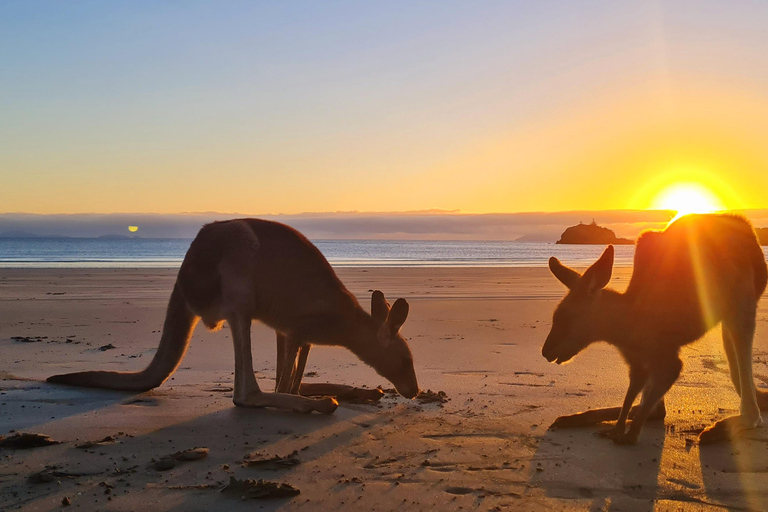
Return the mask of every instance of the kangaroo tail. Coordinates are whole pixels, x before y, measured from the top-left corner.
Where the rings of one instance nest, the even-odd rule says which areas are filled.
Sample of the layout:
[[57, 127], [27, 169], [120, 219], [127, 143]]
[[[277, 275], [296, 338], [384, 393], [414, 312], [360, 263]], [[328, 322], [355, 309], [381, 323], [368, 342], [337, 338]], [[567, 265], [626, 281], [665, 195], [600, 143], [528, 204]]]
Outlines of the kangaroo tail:
[[177, 282], [173, 290], [166, 313], [166, 317], [161, 338], [157, 352], [147, 368], [138, 372], [94, 371], [79, 372], [52, 376], [48, 378], [46, 382], [77, 386], [127, 391], [146, 391], [159, 386], [174, 372], [180, 363], [187, 349], [193, 330], [199, 318], [189, 310]]

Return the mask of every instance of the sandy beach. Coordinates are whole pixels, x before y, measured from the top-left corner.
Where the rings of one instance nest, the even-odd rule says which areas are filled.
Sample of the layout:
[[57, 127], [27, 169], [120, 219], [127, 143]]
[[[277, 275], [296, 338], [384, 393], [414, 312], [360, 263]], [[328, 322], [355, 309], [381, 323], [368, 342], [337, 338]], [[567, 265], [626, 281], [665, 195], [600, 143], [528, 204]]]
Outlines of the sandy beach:
[[[410, 343], [421, 388], [446, 392], [446, 403], [421, 403], [388, 394], [377, 404], [343, 404], [329, 416], [237, 408], [232, 403], [233, 348], [227, 328], [212, 334], [199, 325], [180, 369], [160, 388], [140, 395], [48, 385], [43, 380], [52, 374], [89, 369], [138, 370], [153, 356], [176, 271], [169, 269], [0, 269], [0, 436], [21, 432], [46, 434], [61, 444], [28, 449], [0, 448], [0, 509], [33, 511], [62, 509], [97, 510], [216, 510], [763, 510], [768, 509], [768, 428], [756, 429], [745, 440], [713, 446], [697, 446], [697, 432], [714, 421], [738, 412], [738, 399], [727, 375], [727, 365], [717, 330], [683, 350], [684, 371], [667, 396], [667, 420], [647, 424], [637, 446], [619, 447], [595, 435], [596, 428], [550, 431], [548, 427], [557, 416], [591, 408], [620, 405], [627, 382], [626, 369], [615, 350], [604, 344], [595, 345], [565, 366], [549, 365], [540, 352], [555, 307], [565, 290], [544, 268], [341, 268], [338, 275], [368, 309], [371, 290], [381, 289], [391, 301], [401, 296], [409, 300], [411, 315], [401, 331]], [[389, 383], [343, 348], [315, 347], [310, 354], [305, 382], [339, 382], [359, 386], [391, 388]], [[242, 493], [221, 492], [232, 477], [285, 482], [301, 490], [298, 496], [270, 500], [242, 499]], [[262, 390], [274, 388], [275, 337], [267, 327], [253, 324], [254, 365]], [[768, 383], [768, 301], [760, 302], [755, 350], [755, 372], [759, 387]], [[158, 469], [156, 462], [176, 453], [202, 447], [209, 449], [204, 458], [177, 461], [170, 469]], [[289, 464], [248, 465], [249, 461], [295, 453]], [[631, 269], [617, 269], [611, 286], [624, 289]], [[29, 478], [45, 469], [45, 477]]]

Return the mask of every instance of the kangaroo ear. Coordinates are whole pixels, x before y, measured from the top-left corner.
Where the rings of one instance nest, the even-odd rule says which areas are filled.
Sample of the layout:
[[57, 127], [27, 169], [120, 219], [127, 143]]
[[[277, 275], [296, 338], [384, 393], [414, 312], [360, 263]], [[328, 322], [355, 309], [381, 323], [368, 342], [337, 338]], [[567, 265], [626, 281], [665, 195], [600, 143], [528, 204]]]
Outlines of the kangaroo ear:
[[583, 282], [586, 287], [587, 292], [591, 293], [603, 288], [608, 284], [611, 278], [614, 259], [614, 247], [609, 245], [598, 260], [594, 264], [588, 268], [583, 277]]
[[549, 267], [551, 271], [558, 280], [571, 290], [578, 284], [581, 279], [581, 275], [577, 272], [563, 265], [557, 258], [551, 257], [549, 260]]
[[391, 334], [393, 336], [398, 333], [401, 327], [406, 320], [409, 312], [409, 305], [405, 299], [400, 298], [395, 302], [390, 311], [386, 321]]
[[381, 291], [377, 290], [373, 292], [371, 302], [371, 315], [377, 325], [383, 325], [387, 320], [390, 309], [389, 303], [385, 299], [384, 295]]

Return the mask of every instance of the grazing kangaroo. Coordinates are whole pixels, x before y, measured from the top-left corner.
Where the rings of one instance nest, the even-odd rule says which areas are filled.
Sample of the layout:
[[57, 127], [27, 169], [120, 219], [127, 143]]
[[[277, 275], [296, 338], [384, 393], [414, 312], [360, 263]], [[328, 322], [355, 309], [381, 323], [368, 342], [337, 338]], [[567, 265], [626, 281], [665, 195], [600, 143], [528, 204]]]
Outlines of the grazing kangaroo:
[[[629, 386], [622, 407], [591, 411], [558, 418], [553, 427], [577, 426], [616, 419], [616, 426], [602, 434], [620, 444], [635, 444], [644, 423], [652, 414], [663, 418], [665, 413], [663, 397], [679, 376], [682, 366], [679, 349], [703, 336], [708, 330], [720, 323], [732, 381], [741, 399], [740, 416], [721, 421], [703, 432], [700, 438], [703, 442], [735, 423], [740, 428], [755, 428], [762, 423], [760, 407], [768, 408], [768, 393], [756, 390], [752, 370], [752, 348], [758, 300], [765, 289], [768, 276], [764, 255], [751, 225], [742, 217], [724, 214], [699, 214], [685, 216], [672, 223], [663, 232], [649, 231], [642, 234], [636, 244], [633, 275], [624, 294], [605, 288], [611, 277], [614, 253], [613, 246], [608, 246], [600, 258], [583, 275], [564, 266], [554, 257], [549, 260], [549, 266], [554, 276], [570, 289], [555, 311], [551, 330], [542, 348], [542, 354], [550, 362], [565, 363], [591, 343], [601, 340], [616, 346], [629, 366]], [[630, 407], [641, 390], [643, 399], [637, 408]], [[628, 416], [633, 416], [629, 429], [625, 431]]]
[[[337, 391], [344, 393], [354, 388], [329, 384], [300, 385], [310, 344], [344, 346], [390, 381], [401, 395], [412, 399], [419, 391], [408, 343], [398, 333], [410, 310], [405, 299], [398, 299], [391, 308], [380, 291], [372, 293], [372, 315], [364, 311], [355, 298], [344, 286], [320, 251], [298, 231], [280, 223], [256, 219], [237, 219], [204, 225], [191, 245], [182, 264], [170, 299], [158, 350], [147, 368], [138, 372], [90, 371], [51, 376], [47, 382], [80, 386], [131, 391], [145, 391], [161, 385], [176, 369], [184, 356], [196, 323], [201, 319], [208, 329], [217, 329], [226, 321], [231, 329], [235, 352], [235, 377], [233, 399], [235, 405], [249, 407], [272, 407], [303, 412], [333, 413], [338, 404], [333, 398], [312, 399], [297, 395], [307, 386], [307, 394], [333, 394]], [[260, 390], [253, 372], [250, 330], [254, 318], [275, 329], [278, 343], [277, 393], [265, 393]]]

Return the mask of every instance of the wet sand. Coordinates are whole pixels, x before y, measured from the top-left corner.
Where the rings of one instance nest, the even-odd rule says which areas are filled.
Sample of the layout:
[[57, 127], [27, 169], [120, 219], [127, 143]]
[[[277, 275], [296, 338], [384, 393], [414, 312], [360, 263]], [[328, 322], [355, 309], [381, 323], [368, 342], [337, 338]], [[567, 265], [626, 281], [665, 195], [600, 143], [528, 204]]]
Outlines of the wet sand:
[[[49, 385], [41, 381], [52, 374], [89, 369], [136, 370], [144, 367], [154, 353], [175, 274], [174, 270], [0, 269], [0, 436], [22, 432], [46, 434], [61, 444], [24, 450], [0, 448], [0, 510], [60, 510], [65, 497], [78, 510], [221, 510], [649, 510], [768, 509], [768, 429], [762, 427], [734, 444], [698, 447], [697, 430], [739, 410], [717, 331], [683, 350], [684, 371], [668, 395], [667, 420], [646, 425], [638, 446], [620, 447], [594, 435], [597, 428], [551, 431], [547, 428], [558, 415], [596, 407], [620, 405], [627, 381], [626, 369], [615, 350], [604, 344], [594, 345], [566, 366], [549, 365], [540, 354], [554, 307], [565, 291], [546, 269], [493, 269], [372, 268], [339, 270], [340, 277], [367, 307], [372, 289], [382, 289], [388, 298], [406, 297], [412, 310], [402, 332], [410, 341], [421, 388], [446, 392], [449, 402], [423, 404], [387, 394], [378, 405], [344, 404], [330, 416], [235, 408], [231, 401], [233, 350], [227, 329], [211, 334], [198, 325], [189, 352], [175, 375], [157, 390], [138, 395]], [[310, 355], [305, 382], [340, 382], [359, 386], [391, 388], [390, 384], [342, 348], [314, 347]], [[301, 490], [298, 496], [268, 500], [241, 500], [242, 493], [221, 493], [231, 478], [282, 481]], [[275, 340], [269, 328], [253, 325], [254, 364], [262, 390], [274, 387]], [[754, 366], [759, 387], [768, 384], [768, 303], [764, 298], [759, 307]], [[157, 461], [195, 447], [209, 448], [204, 457], [170, 463], [170, 469], [159, 470]], [[298, 464], [275, 468], [245, 464], [250, 460], [294, 453]], [[625, 288], [630, 269], [618, 269], [611, 286]], [[36, 484], [30, 476], [46, 471]]]

